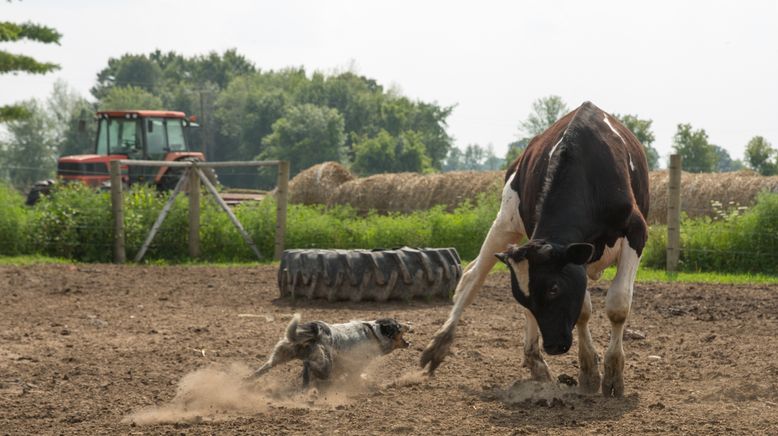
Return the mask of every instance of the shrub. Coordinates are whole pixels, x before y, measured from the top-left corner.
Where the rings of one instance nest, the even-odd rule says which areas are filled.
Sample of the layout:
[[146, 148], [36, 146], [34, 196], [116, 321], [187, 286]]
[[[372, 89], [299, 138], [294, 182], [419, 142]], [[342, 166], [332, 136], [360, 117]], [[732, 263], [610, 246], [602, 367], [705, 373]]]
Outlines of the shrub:
[[27, 234], [28, 218], [29, 215], [24, 205], [24, 198], [14, 189], [10, 186], [4, 183], [0, 183], [0, 255], [14, 255], [23, 254], [27, 252], [29, 248], [23, 235]]

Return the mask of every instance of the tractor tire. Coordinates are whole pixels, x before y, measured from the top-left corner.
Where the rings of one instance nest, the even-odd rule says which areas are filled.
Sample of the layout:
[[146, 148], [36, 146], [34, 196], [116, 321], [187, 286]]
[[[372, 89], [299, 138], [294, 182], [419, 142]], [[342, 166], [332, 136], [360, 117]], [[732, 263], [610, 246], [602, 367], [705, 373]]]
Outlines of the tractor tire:
[[45, 180], [36, 182], [30, 190], [26, 198], [25, 204], [28, 206], [34, 206], [42, 196], [46, 196], [50, 194], [53, 186], [56, 184], [56, 181], [52, 179]]
[[375, 301], [423, 299], [450, 298], [462, 274], [461, 261], [455, 248], [417, 248], [403, 247], [389, 250], [337, 250], [301, 249], [284, 251], [278, 273], [278, 284], [281, 297], [312, 299], [326, 299], [330, 301]]

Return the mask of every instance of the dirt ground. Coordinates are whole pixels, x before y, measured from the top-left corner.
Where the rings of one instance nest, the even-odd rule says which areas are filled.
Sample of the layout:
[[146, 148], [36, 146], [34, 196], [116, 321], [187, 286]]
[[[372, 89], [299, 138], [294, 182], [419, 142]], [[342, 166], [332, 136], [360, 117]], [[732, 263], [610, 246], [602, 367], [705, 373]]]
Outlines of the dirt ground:
[[[652, 433], [693, 434], [778, 434], [778, 286], [637, 284], [629, 327], [646, 336], [626, 340], [625, 398], [618, 399], [584, 396], [561, 384], [540, 385], [527, 381], [529, 373], [521, 364], [523, 317], [510, 293], [508, 274], [492, 274], [475, 304], [467, 309], [452, 353], [431, 380], [419, 375], [417, 364], [420, 352], [446, 317], [451, 305], [442, 301], [380, 304], [362, 303], [293, 302], [279, 299], [274, 266], [228, 268], [89, 265], [0, 267], [0, 434], [535, 434], [629, 434]], [[304, 320], [321, 319], [333, 322], [391, 316], [414, 323], [411, 348], [375, 360], [357, 381], [334, 383], [317, 391], [301, 392], [298, 362], [273, 370], [254, 387], [240, 381], [267, 356], [294, 312], [301, 312]], [[606, 282], [591, 285], [595, 313], [591, 332], [601, 354], [610, 330], [602, 310]], [[554, 374], [577, 376], [576, 353], [546, 358]]]

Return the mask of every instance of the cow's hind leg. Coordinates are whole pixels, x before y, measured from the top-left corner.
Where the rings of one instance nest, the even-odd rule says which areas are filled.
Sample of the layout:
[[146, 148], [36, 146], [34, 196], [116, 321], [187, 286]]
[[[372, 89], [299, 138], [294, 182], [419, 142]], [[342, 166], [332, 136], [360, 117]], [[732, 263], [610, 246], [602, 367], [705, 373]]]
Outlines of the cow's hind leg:
[[581, 390], [586, 393], [595, 393], [600, 388], [601, 378], [598, 365], [598, 356], [593, 344], [588, 325], [592, 310], [590, 293], [587, 290], [580, 315], [576, 325], [578, 335], [579, 349], [579, 385]]
[[611, 323], [611, 334], [608, 348], [605, 354], [604, 363], [604, 371], [602, 383], [602, 392], [604, 396], [622, 397], [624, 390], [623, 372], [624, 366], [624, 354], [622, 340], [625, 326], [630, 310], [633, 291], [633, 286], [640, 258], [636, 251], [625, 241], [622, 246], [618, 261], [617, 274], [608, 290], [605, 303], [607, 315]]
[[526, 308], [524, 309], [525, 319], [524, 356], [524, 361], [523, 365], [529, 369], [533, 380], [545, 382], [551, 381], [551, 374], [547, 364], [540, 353], [539, 342], [540, 335], [537, 321], [531, 312]]
[[510, 186], [513, 176], [504, 185], [500, 210], [490, 229], [477, 257], [466, 269], [456, 288], [454, 298], [454, 305], [446, 322], [436, 333], [421, 355], [420, 364], [422, 368], [428, 365], [428, 373], [432, 375], [448, 353], [454, 338], [454, 332], [463, 311], [474, 299], [480, 290], [487, 275], [497, 261], [495, 254], [506, 250], [509, 244], [518, 242], [524, 234], [524, 228], [518, 211], [519, 201], [518, 195]]

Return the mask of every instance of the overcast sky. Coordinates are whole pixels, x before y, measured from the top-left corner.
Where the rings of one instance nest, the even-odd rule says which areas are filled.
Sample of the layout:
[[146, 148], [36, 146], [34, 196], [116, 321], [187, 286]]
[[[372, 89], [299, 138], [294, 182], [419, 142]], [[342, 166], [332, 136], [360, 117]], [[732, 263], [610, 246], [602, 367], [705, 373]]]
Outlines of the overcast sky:
[[534, 99], [556, 93], [572, 108], [588, 99], [610, 113], [627, 113], [654, 120], [655, 146], [665, 161], [678, 122], [706, 129], [711, 142], [727, 149], [734, 158], [741, 158], [748, 139], [759, 134], [778, 147], [778, 1], [485, 1], [471, 2], [403, 0], [381, 1], [168, 1], [28, 0], [0, 3], [0, 20], [31, 21], [53, 27], [63, 34], [60, 47], [29, 43], [0, 44], [0, 48], [61, 64], [61, 70], [44, 76], [0, 76], [0, 104], [49, 95], [54, 81], [60, 77], [85, 96], [109, 58], [128, 53], [148, 53], [156, 49], [194, 55], [234, 48], [263, 70], [297, 66], [329, 72], [356, 66], [356, 71], [387, 86], [395, 86], [410, 98], [457, 106], [449, 119], [449, 130], [460, 149], [471, 143], [491, 145], [502, 156], [508, 143], [519, 137], [518, 123], [527, 117]]

